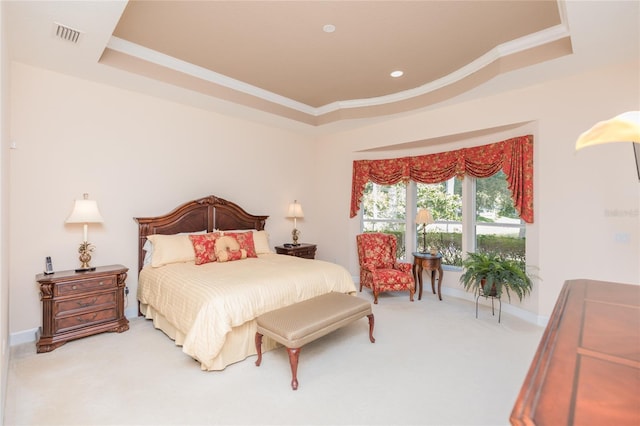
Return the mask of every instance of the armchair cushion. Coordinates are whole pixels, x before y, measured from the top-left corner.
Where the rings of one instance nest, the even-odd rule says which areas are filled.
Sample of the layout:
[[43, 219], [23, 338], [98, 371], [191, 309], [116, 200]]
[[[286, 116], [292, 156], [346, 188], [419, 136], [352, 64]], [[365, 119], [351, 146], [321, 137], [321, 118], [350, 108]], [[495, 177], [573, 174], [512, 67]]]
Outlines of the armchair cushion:
[[394, 269], [407, 273], [412, 271], [412, 269], [413, 265], [409, 263], [403, 262], [395, 262], [394, 265]]

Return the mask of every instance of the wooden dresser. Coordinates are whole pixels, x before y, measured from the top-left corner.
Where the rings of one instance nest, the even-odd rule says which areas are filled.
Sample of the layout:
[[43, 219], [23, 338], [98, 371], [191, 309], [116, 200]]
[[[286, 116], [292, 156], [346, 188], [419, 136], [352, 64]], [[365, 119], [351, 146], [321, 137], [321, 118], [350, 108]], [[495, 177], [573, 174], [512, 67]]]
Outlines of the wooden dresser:
[[572, 280], [565, 283], [511, 414], [510, 421], [514, 425], [640, 425], [640, 286], [589, 280]]
[[100, 266], [93, 271], [78, 273], [72, 270], [57, 272], [53, 274], [40, 274], [35, 277], [40, 289], [43, 313], [42, 325], [36, 345], [38, 353], [52, 351], [68, 341], [107, 331], [122, 332], [129, 329], [129, 324], [124, 314], [124, 291], [128, 268], [121, 265]]

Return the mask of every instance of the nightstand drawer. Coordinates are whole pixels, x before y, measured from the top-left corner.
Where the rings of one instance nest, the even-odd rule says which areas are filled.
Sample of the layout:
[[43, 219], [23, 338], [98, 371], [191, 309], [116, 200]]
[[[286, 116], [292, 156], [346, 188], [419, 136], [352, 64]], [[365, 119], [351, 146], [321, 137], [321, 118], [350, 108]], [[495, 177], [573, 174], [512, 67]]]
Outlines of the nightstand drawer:
[[65, 332], [77, 328], [82, 328], [99, 323], [104, 322], [113, 321], [117, 319], [117, 311], [115, 305], [113, 307], [101, 310], [87, 312], [83, 314], [57, 318], [54, 321], [54, 329], [56, 333]]
[[307, 247], [302, 249], [293, 251], [289, 254], [291, 255], [299, 257], [313, 259], [315, 255], [316, 247]]
[[298, 257], [309, 259], [314, 259], [317, 247], [315, 244], [300, 243], [296, 246], [290, 245], [284, 245], [275, 247], [277, 254], [281, 254]]
[[112, 291], [108, 293], [96, 294], [89, 296], [73, 298], [62, 301], [56, 302], [54, 310], [56, 316], [60, 316], [70, 312], [75, 312], [90, 309], [98, 306], [105, 305], [111, 307], [116, 305], [116, 292]]
[[111, 276], [102, 277], [63, 283], [59, 283], [55, 288], [57, 292], [56, 296], [61, 296], [77, 294], [82, 294], [86, 292], [99, 290], [116, 288], [117, 285], [115, 277]]

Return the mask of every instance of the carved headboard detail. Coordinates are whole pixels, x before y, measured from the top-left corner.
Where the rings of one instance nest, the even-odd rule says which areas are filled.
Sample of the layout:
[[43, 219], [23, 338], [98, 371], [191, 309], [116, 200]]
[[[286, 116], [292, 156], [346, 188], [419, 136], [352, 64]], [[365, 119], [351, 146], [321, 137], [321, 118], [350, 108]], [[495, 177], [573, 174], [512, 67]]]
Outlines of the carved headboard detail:
[[212, 195], [188, 202], [178, 207], [166, 215], [156, 217], [134, 218], [138, 224], [138, 270], [142, 270], [144, 258], [144, 252], [143, 248], [147, 235], [158, 234], [177, 234], [177, 233], [220, 230], [249, 229], [263, 230], [268, 216], [259, 216], [250, 214], [236, 204], [218, 197]]

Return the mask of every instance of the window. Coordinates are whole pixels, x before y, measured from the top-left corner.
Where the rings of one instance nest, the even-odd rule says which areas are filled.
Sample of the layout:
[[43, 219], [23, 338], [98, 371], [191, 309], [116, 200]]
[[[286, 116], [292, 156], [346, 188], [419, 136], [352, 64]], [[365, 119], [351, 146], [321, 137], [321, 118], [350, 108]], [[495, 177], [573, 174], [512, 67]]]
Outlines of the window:
[[436, 247], [443, 256], [443, 264], [461, 266], [462, 254], [462, 180], [453, 178], [445, 182], [437, 184], [425, 184], [417, 183], [416, 210], [420, 208], [428, 208], [434, 220], [433, 224], [427, 226], [424, 233], [421, 225], [417, 227], [418, 237], [416, 246], [418, 250], [425, 251], [431, 247]]
[[475, 232], [475, 251], [500, 253], [506, 257], [519, 262], [524, 269], [526, 265], [525, 256], [525, 223], [519, 218], [509, 191], [504, 173], [501, 171], [487, 178], [475, 179], [475, 202], [476, 208], [474, 228]]
[[[460, 267], [464, 251], [488, 251], [501, 253], [505, 256], [519, 261], [525, 267], [525, 224], [518, 216], [514, 206], [504, 173], [501, 171], [489, 177], [478, 179], [466, 176], [464, 180], [454, 178], [440, 184], [402, 183], [391, 185], [380, 185], [367, 182], [362, 200], [363, 211], [362, 232], [385, 232], [398, 235], [398, 257], [406, 259], [405, 253], [409, 250], [426, 250], [425, 243], [427, 247], [435, 246], [443, 256], [443, 264]], [[422, 225], [414, 225], [415, 213], [420, 208], [428, 208], [435, 222], [427, 226], [424, 234]], [[405, 240], [406, 230], [413, 230], [413, 241]], [[464, 208], [471, 208], [476, 214], [463, 216]], [[465, 228], [464, 217], [469, 217], [470, 222]], [[467, 235], [463, 235], [463, 229], [468, 229]], [[463, 193], [470, 194], [464, 198]]]
[[362, 210], [363, 214], [362, 227], [362, 232], [381, 232], [390, 233], [396, 235], [398, 240], [397, 254], [399, 258], [405, 258], [405, 246], [406, 213], [407, 185], [403, 183], [399, 183], [394, 185], [379, 185], [369, 182], [365, 187], [364, 195], [362, 199]]

